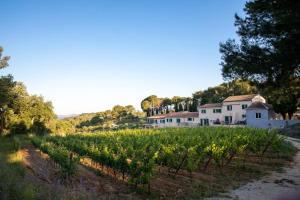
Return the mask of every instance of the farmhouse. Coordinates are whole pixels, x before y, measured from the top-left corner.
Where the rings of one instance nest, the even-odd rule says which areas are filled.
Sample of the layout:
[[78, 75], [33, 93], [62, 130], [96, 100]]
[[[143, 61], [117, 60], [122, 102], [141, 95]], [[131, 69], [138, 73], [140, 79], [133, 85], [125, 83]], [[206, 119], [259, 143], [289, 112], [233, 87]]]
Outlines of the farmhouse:
[[199, 125], [199, 113], [197, 112], [193, 112], [184, 111], [180, 112], [174, 112], [166, 114], [163, 114], [151, 116], [147, 118], [147, 123], [149, 124], [153, 124], [154, 126], [161, 127], [165, 127], [184, 126], [194, 126]]
[[252, 94], [248, 95], [229, 96], [221, 103], [211, 103], [198, 106], [198, 112], [190, 112], [186, 111], [180, 112], [176, 112], [151, 116], [147, 118], [147, 124], [151, 126], [158, 127], [165, 127], [188, 126], [200, 126], [223, 125], [246, 125], [250, 127], [261, 128], [280, 128], [295, 124], [300, 122], [300, 120], [280, 120], [276, 119], [276, 114], [270, 104], [267, 104], [265, 98], [264, 98], [258, 94]]
[[263, 128], [269, 125], [270, 121], [268, 121], [274, 119], [276, 114], [275, 113], [273, 110], [272, 106], [269, 104], [264, 103], [260, 102], [253, 102], [246, 110], [246, 121], [248, 126]]
[[221, 103], [209, 104], [205, 104], [198, 107], [199, 111], [199, 115], [200, 123], [201, 125], [224, 124], [245, 124], [246, 122], [246, 112], [247, 108], [251, 106], [252, 104], [256, 102], [265, 103], [266, 101], [263, 97], [259, 95], [251, 94], [252, 95], [247, 95], [231, 96], [227, 98]]

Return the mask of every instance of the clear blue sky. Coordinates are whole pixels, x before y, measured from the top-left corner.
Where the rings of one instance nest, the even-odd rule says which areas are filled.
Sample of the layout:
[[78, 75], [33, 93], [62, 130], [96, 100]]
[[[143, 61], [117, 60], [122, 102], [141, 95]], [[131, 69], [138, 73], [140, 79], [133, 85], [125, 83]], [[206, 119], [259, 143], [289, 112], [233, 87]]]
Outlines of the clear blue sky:
[[140, 110], [140, 101], [148, 95], [155, 94], [161, 97], [184, 96], [190, 96], [195, 91], [219, 84], [223, 81], [221, 74], [219, 43], [229, 38], [235, 38], [234, 13], [243, 14], [244, 0], [117, 0], [71, 0], [67, 1], [51, 0], [2, 0], [0, 6], [1, 29], [0, 34], [0, 45], [4, 47], [4, 54], [11, 56], [10, 67], [2, 71], [1, 74], [13, 74], [16, 80], [24, 82], [30, 94], [41, 94], [48, 100], [52, 101], [57, 114], [66, 114], [88, 112], [94, 112], [109, 109], [116, 104], [124, 105], [131, 104]]

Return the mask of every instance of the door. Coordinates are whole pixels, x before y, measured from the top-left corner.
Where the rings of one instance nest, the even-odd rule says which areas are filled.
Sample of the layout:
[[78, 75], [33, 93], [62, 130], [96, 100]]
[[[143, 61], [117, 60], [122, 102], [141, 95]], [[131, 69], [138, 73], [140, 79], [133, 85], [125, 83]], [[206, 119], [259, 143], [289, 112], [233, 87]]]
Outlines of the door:
[[209, 119], [200, 119], [200, 124], [201, 126], [205, 125], [209, 125]]
[[225, 116], [225, 124], [231, 124], [232, 122], [232, 116]]

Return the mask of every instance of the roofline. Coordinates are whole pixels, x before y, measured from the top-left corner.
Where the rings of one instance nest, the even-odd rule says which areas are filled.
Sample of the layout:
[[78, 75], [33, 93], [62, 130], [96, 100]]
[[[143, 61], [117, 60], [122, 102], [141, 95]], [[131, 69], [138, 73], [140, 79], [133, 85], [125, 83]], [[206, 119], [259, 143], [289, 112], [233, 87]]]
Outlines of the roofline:
[[[247, 101], [251, 101], [254, 97], [258, 96], [262, 96], [259, 94], [251, 94], [247, 95], [238, 95], [228, 96], [225, 100], [224, 98], [223, 103], [226, 102], [236, 102]], [[230, 101], [226, 101], [227, 98], [232, 97], [237, 97], [238, 96], [253, 96], [251, 100], [238, 100]]]

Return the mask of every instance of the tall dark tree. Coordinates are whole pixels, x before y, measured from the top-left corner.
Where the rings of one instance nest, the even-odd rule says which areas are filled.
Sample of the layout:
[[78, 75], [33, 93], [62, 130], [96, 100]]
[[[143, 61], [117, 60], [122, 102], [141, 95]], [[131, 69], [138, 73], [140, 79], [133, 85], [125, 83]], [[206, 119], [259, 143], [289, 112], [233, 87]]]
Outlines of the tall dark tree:
[[199, 103], [202, 105], [208, 103], [220, 103], [226, 98], [229, 96], [240, 95], [250, 94], [254, 94], [258, 92], [256, 87], [251, 85], [249, 81], [243, 81], [239, 79], [224, 83], [214, 87], [210, 87], [207, 89], [203, 91], [198, 91], [193, 94], [193, 99], [196, 100], [201, 100]]
[[[10, 92], [14, 86], [15, 84], [11, 75], [7, 75], [9, 76], [1, 76], [0, 79], [0, 134], [2, 134], [5, 127], [6, 115], [7, 109], [7, 105], [11, 99]], [[2, 69], [8, 66], [8, 60], [11, 58], [8, 56], [2, 56], [3, 50], [3, 49], [0, 45], [0, 69]]]
[[246, 2], [244, 10], [246, 14], [244, 18], [235, 14], [235, 25], [238, 29], [237, 33], [240, 38], [240, 42], [231, 39], [225, 42], [220, 44], [220, 51], [222, 55], [222, 74], [225, 79], [237, 79], [235, 78], [247, 79], [256, 84], [263, 94], [267, 97], [268, 101], [274, 105], [275, 111], [282, 113], [283, 117], [288, 113], [290, 118], [297, 108], [296, 104], [300, 96], [300, 38], [300, 1], [296, 0], [254, 0]]
[[0, 69], [4, 68], [8, 66], [8, 60], [11, 58], [8, 56], [2, 56], [3, 51], [3, 47], [0, 46]]
[[147, 112], [147, 116], [151, 116], [152, 115], [157, 114], [158, 110], [157, 112], [158, 109], [161, 105], [162, 99], [157, 97], [156, 95], [151, 95], [142, 100], [141, 105], [142, 110], [145, 112]]

